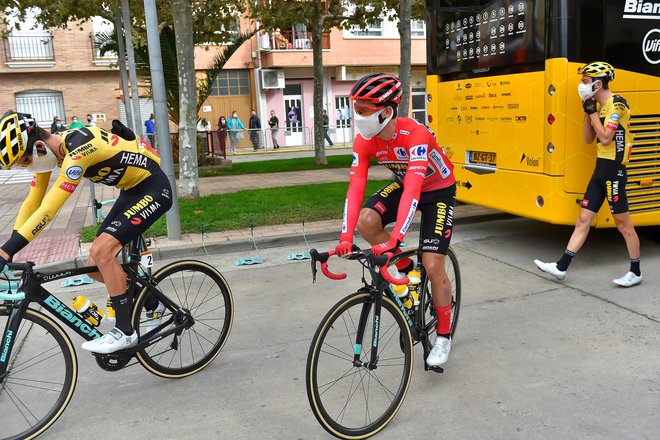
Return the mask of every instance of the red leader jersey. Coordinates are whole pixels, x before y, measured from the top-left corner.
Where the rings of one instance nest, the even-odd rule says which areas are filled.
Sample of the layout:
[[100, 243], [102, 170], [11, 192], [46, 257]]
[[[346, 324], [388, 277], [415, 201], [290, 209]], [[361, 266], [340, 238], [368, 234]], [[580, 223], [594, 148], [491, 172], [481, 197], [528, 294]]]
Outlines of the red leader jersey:
[[345, 204], [342, 232], [340, 242], [351, 242], [363, 200], [371, 157], [375, 157], [379, 163], [390, 169], [404, 188], [398, 208], [397, 219], [391, 236], [402, 241], [413, 219], [418, 206], [421, 193], [446, 188], [454, 184], [453, 165], [437, 142], [431, 129], [411, 118], [397, 118], [393, 137], [388, 142], [376, 137], [366, 141], [360, 134], [356, 137], [353, 150], [353, 161], [350, 171], [350, 181]]

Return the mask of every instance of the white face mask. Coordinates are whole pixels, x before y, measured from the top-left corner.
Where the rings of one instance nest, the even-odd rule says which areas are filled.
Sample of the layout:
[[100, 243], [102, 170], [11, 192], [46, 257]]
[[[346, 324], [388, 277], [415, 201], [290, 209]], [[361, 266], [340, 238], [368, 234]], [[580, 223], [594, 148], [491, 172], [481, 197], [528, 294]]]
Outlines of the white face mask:
[[378, 135], [392, 118], [394, 114], [393, 111], [389, 117], [384, 118], [382, 122], [380, 122], [380, 116], [388, 107], [382, 109], [369, 116], [362, 116], [356, 113], [355, 114], [355, 123], [357, 127], [364, 139], [368, 140]]
[[46, 153], [40, 157], [37, 152], [36, 148], [34, 146], [32, 163], [26, 167], [30, 172], [35, 173], [40, 173], [49, 172], [57, 167], [57, 158], [50, 148], [47, 146], [45, 146]]
[[[597, 92], [602, 88], [602, 81], [595, 81], [590, 84], [584, 84], [582, 83], [578, 84], [578, 92], [582, 101], [592, 97]], [[595, 87], [598, 82], [599, 87], [597, 88]]]

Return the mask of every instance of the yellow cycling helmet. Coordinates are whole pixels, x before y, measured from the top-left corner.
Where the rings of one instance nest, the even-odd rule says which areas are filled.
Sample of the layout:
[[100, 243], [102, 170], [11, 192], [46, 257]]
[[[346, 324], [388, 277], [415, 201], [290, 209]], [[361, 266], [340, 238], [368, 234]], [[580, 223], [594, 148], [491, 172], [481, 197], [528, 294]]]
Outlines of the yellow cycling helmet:
[[604, 79], [609, 82], [614, 80], [615, 74], [613, 66], [606, 62], [596, 61], [597, 62], [592, 62], [578, 69], [578, 73], [584, 75], [588, 76], [593, 78]]
[[24, 154], [31, 154], [33, 143], [29, 141], [29, 135], [37, 125], [33, 117], [28, 114], [19, 113], [9, 110], [0, 118], [0, 165], [7, 169], [11, 168]]

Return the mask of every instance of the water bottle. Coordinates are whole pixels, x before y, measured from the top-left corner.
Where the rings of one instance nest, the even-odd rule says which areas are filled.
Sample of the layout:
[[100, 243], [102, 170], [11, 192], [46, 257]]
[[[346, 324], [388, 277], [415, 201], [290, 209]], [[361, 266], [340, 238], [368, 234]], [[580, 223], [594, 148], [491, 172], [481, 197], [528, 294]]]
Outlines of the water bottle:
[[[406, 308], [411, 308], [413, 304], [413, 300], [411, 298], [409, 294], [409, 289], [407, 285], [402, 285], [390, 284], [390, 288], [393, 293], [397, 296]], [[406, 277], [406, 275], [398, 272], [393, 277], [397, 279], [402, 279]]]
[[99, 326], [104, 316], [103, 311], [98, 308], [94, 303], [84, 296], [80, 295], [75, 297], [72, 304], [75, 311], [79, 314], [90, 324], [95, 327]]
[[408, 286], [409, 293], [415, 306], [419, 306], [419, 287], [421, 284], [421, 274], [418, 269], [414, 269], [408, 273], [409, 282]]

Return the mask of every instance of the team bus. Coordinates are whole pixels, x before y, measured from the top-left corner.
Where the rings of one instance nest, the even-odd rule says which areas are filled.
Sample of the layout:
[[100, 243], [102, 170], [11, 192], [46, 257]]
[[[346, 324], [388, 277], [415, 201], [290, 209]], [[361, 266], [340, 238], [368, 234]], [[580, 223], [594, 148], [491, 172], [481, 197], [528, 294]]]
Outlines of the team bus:
[[[609, 89], [627, 99], [631, 109], [630, 131], [635, 137], [628, 167], [628, 194], [631, 215], [635, 226], [660, 224], [660, 1], [622, 0], [435, 0], [427, 0], [427, 62], [428, 66], [427, 91], [429, 123], [455, 165], [459, 200], [555, 224], [574, 224], [582, 197], [595, 164], [596, 146], [584, 144], [582, 128], [584, 114], [577, 89], [581, 76], [577, 74], [578, 68], [591, 61], [605, 61], [615, 66], [616, 76]], [[596, 218], [596, 227], [614, 227], [606, 202]]]

